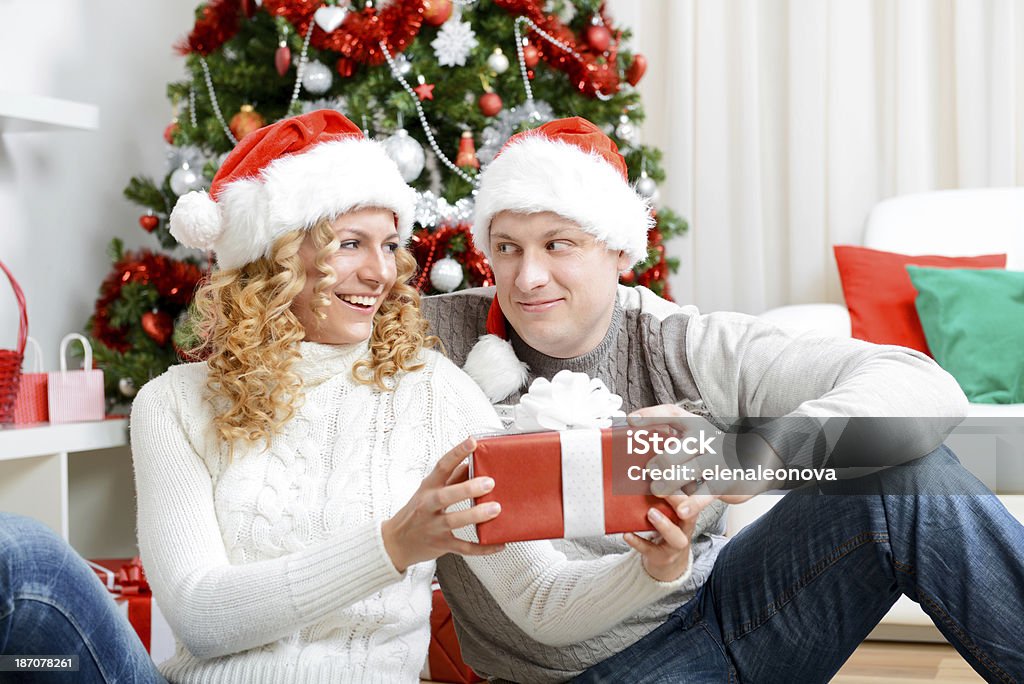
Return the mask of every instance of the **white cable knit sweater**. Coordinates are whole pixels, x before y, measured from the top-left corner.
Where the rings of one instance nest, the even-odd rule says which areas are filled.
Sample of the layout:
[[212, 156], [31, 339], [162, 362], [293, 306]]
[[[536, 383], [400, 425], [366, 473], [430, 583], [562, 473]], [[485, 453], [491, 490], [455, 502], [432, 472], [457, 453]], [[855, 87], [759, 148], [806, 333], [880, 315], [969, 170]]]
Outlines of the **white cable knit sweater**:
[[[501, 423], [475, 383], [439, 354], [425, 351], [426, 368], [403, 376], [394, 392], [383, 392], [351, 381], [351, 366], [366, 350], [366, 343], [344, 347], [302, 343], [298, 370], [307, 393], [301, 409], [265, 451], [238, 449], [231, 461], [211, 429], [214, 406], [205, 398], [206, 364], [179, 365], [145, 385], [133, 403], [131, 435], [138, 493], [139, 546], [153, 591], [177, 637], [176, 655], [159, 668], [171, 682], [416, 682], [428, 646], [432, 562], [418, 564], [398, 574], [383, 547], [380, 525], [406, 503], [439, 457], [468, 434], [495, 431]], [[569, 561], [548, 543], [512, 544], [500, 554], [466, 560], [517, 625], [540, 641], [554, 644], [578, 641], [607, 629], [643, 605], [665, 596], [687, 578], [664, 584], [650, 579], [635, 552], [588, 561]]]

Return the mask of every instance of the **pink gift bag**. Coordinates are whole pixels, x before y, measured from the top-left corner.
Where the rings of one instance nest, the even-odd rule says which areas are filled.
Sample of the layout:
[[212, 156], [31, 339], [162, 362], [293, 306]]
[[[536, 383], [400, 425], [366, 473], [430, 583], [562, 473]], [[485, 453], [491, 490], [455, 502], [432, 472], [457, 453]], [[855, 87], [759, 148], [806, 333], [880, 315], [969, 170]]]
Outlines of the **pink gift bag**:
[[[48, 373], [49, 395], [48, 403], [50, 423], [58, 423], [103, 420], [105, 415], [104, 378], [103, 371], [92, 367], [92, 349], [87, 339], [80, 334], [71, 333], [62, 340], [60, 348], [60, 357], [61, 371]], [[66, 353], [68, 344], [74, 340], [80, 341], [84, 349], [84, 365], [82, 370], [67, 371]]]
[[48, 421], [48, 374], [43, 371], [42, 351], [38, 342], [30, 336], [26, 339], [34, 351], [34, 372], [23, 373], [14, 406], [14, 423], [21, 425]]

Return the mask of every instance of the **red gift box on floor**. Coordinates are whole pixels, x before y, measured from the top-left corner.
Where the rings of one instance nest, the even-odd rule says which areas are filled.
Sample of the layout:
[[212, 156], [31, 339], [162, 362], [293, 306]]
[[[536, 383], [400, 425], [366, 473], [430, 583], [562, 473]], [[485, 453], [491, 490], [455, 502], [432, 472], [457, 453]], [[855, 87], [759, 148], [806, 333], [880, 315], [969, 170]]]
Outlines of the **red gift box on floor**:
[[173, 632], [153, 598], [139, 558], [116, 559], [95, 559], [88, 562], [106, 587], [114, 596], [116, 603], [133, 627], [154, 662], [158, 664], [174, 655], [174, 641]]
[[494, 479], [495, 487], [490, 493], [476, 499], [475, 503], [498, 501], [502, 508], [500, 516], [476, 526], [480, 543], [488, 544], [545, 539], [574, 538], [628, 532], [648, 531], [654, 529], [647, 517], [648, 509], [655, 507], [673, 521], [677, 517], [664, 500], [649, 494], [613, 493], [613, 440], [618, 441], [623, 454], [626, 436], [625, 428], [610, 428], [499, 435], [479, 438], [471, 462], [472, 477], [488, 476]]
[[483, 681], [462, 659], [461, 652], [454, 626], [454, 621], [449, 607], [438, 585], [434, 582], [430, 621], [431, 633], [427, 660], [421, 673], [421, 679], [454, 684], [472, 684]]

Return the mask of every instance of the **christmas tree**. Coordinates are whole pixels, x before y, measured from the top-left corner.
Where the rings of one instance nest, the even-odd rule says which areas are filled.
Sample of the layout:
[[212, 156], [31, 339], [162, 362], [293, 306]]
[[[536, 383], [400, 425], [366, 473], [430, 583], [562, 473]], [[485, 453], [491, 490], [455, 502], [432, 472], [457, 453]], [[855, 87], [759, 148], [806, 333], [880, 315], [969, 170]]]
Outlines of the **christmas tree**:
[[[601, 0], [245, 0], [213, 0], [196, 8], [196, 24], [176, 48], [185, 58], [189, 78], [167, 86], [175, 115], [165, 131], [169, 163], [163, 180], [133, 177], [124, 194], [147, 210], [139, 221], [167, 250], [176, 246], [166, 220], [179, 195], [208, 186], [223, 158], [242, 137], [265, 124], [293, 114], [323, 108], [339, 110], [384, 144], [405, 178], [418, 191], [417, 228], [410, 245], [421, 267], [415, 283], [426, 294], [493, 283], [488, 263], [468, 238], [477, 176], [511, 135], [558, 117], [581, 116], [603, 126], [620, 147], [638, 191], [657, 204], [657, 183], [663, 180], [660, 150], [637, 143], [637, 131], [645, 115], [635, 86], [645, 74], [646, 58], [628, 49], [629, 30], [614, 25]], [[125, 254], [114, 244], [115, 270], [104, 284], [91, 325], [98, 363], [106, 369], [109, 396], [125, 396], [176, 360], [175, 336], [201, 270], [198, 262], [168, 259], [158, 268], [153, 253]], [[668, 276], [678, 263], [665, 255], [663, 241], [686, 231], [686, 222], [666, 207], [658, 207], [647, 260], [622, 277], [625, 284], [642, 284], [668, 297]], [[182, 278], [173, 296], [168, 278], [173, 271]]]

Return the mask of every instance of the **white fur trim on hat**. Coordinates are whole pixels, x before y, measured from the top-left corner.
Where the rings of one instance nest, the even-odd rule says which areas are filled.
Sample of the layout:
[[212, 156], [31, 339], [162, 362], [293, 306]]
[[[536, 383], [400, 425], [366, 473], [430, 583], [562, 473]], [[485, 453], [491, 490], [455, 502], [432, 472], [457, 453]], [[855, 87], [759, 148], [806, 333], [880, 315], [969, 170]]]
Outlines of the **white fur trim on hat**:
[[635, 191], [615, 168], [599, 155], [586, 152], [577, 146], [538, 134], [525, 136], [507, 147], [484, 170], [476, 199], [474, 223], [472, 233], [475, 246], [490, 258], [490, 224], [495, 215], [502, 211], [525, 213], [553, 212], [580, 225], [581, 229], [605, 243], [610, 250], [623, 250], [634, 265], [647, 257], [647, 233], [655, 225], [649, 202]]
[[[271, 162], [258, 177], [240, 179], [225, 185], [215, 198], [223, 229], [212, 245], [222, 269], [237, 268], [268, 255], [275, 240], [290, 231], [311, 228], [322, 218], [336, 216], [362, 207], [379, 207], [392, 210], [397, 217], [397, 229], [403, 243], [411, 236], [415, 205], [415, 193], [404, 181], [395, 163], [378, 142], [356, 137], [347, 137], [321, 143], [305, 152], [284, 156]], [[186, 200], [180, 224], [195, 213], [187, 194], [178, 201]], [[208, 226], [210, 216], [205, 209], [199, 224]]]
[[521, 388], [527, 381], [529, 368], [527, 364], [519, 360], [510, 342], [492, 334], [487, 334], [480, 337], [467, 356], [463, 369], [477, 384], [492, 403], [500, 401]]
[[169, 218], [169, 231], [178, 242], [186, 247], [207, 250], [212, 248], [222, 232], [221, 218], [216, 204], [205, 191], [192, 191], [181, 197], [177, 202]]

